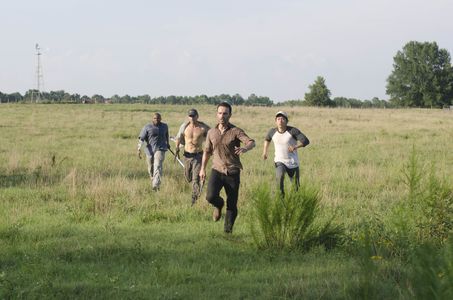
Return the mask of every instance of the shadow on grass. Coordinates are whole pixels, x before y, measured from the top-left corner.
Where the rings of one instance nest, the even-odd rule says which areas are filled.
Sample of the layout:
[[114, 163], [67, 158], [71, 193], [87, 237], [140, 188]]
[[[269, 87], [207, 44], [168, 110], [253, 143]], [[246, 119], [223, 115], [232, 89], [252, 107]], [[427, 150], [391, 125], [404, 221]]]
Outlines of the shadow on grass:
[[228, 236], [208, 230], [201, 232], [193, 227], [181, 228], [181, 224], [154, 224], [147, 227], [114, 229], [77, 227], [61, 233], [62, 228], [45, 228], [46, 233], [38, 234], [39, 238], [33, 238], [39, 229], [21, 229], [14, 240], [1, 238], [8, 246], [0, 249], [0, 298], [10, 298], [19, 295], [23, 298], [127, 298], [142, 299], [157, 298], [170, 299], [217, 298], [224, 297], [229, 299], [250, 298], [320, 298], [343, 298], [340, 292], [354, 269], [355, 263], [341, 254], [323, 252], [308, 254], [259, 252], [252, 247], [248, 237], [244, 235]]
[[0, 188], [15, 187], [23, 185], [30, 181], [26, 173], [20, 173], [18, 174], [4, 175], [0, 175]]
[[[0, 188], [24, 187], [29, 186], [43, 186], [52, 185], [61, 182], [68, 174], [59, 173], [55, 172], [54, 174], [44, 174], [37, 172], [22, 172], [6, 175], [0, 173]], [[107, 170], [99, 171], [98, 175], [103, 178], [109, 179], [110, 178], [119, 176], [123, 178], [132, 180], [139, 179], [148, 178], [149, 176], [144, 166], [143, 171], [132, 171], [134, 170], [127, 171], [115, 172]]]

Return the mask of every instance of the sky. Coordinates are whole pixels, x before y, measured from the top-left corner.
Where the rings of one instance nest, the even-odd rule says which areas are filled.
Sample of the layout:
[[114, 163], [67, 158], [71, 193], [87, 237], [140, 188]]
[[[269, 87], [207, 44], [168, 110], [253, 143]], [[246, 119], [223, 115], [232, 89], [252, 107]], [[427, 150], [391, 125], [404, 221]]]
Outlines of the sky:
[[135, 96], [147, 94], [153, 97], [174, 95], [185, 96], [231, 94], [239, 93], [245, 99], [251, 94], [268, 97], [275, 102], [302, 99], [318, 76], [324, 77], [332, 97], [344, 97], [364, 100], [373, 98], [388, 99], [385, 89], [387, 78], [393, 70], [393, 58], [409, 41], [436, 42], [439, 47], [453, 54], [453, 0], [210, 0], [58, 0], [0, 1], [0, 92], [7, 93], [19, 92], [23, 95], [27, 90], [37, 88], [37, 67], [36, 42], [40, 46], [43, 77], [41, 89], [45, 91], [58, 90], [90, 96], [100, 94], [107, 98], [116, 94]]

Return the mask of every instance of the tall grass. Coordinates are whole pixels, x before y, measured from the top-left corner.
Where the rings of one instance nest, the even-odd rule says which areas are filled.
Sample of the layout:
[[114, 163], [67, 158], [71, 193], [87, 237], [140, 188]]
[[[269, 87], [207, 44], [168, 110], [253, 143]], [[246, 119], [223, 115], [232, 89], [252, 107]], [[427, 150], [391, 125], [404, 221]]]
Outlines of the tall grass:
[[256, 224], [252, 222], [251, 228], [255, 243], [259, 248], [276, 249], [300, 249], [306, 251], [317, 245], [323, 245], [330, 248], [337, 244], [341, 237], [341, 228], [337, 225], [333, 225], [332, 218], [325, 223], [321, 223], [322, 217], [319, 215], [323, 213], [320, 207], [320, 197], [319, 191], [315, 188], [304, 184], [297, 190], [293, 189], [284, 196], [272, 194], [268, 186], [262, 186], [255, 188], [254, 196], [252, 200], [255, 208], [254, 220], [256, 220]]
[[[432, 166], [429, 171], [422, 163], [416, 149], [412, 146], [412, 150], [402, 172], [407, 190], [405, 196], [392, 209], [388, 215], [384, 216], [377, 213], [371, 218], [363, 222], [359, 230], [360, 236], [355, 244], [360, 260], [362, 279], [351, 295], [362, 298], [380, 298], [380, 292], [373, 283], [381, 281], [389, 277], [403, 287], [400, 292], [407, 298], [424, 299], [451, 299], [453, 292], [453, 224], [453, 188], [446, 182], [437, 177]], [[393, 266], [401, 262], [405, 267], [396, 272]]]
[[[238, 206], [239, 212], [234, 236], [223, 236], [221, 223], [211, 221], [212, 207], [202, 199], [190, 207], [190, 185], [186, 184], [180, 167], [167, 155], [161, 189], [157, 194], [151, 191], [145, 162], [136, 157], [136, 136], [154, 111], [160, 111], [174, 136], [189, 107], [154, 105], [1, 105], [0, 112], [0, 298], [169, 298], [262, 298], [267, 299], [300, 298], [381, 298], [446, 297], [452, 256], [446, 249], [451, 241], [451, 196], [453, 172], [453, 120], [451, 113], [437, 110], [367, 110], [278, 107], [288, 112], [291, 125], [301, 129], [311, 140], [310, 146], [299, 150], [301, 165], [301, 182], [309, 187], [285, 202], [269, 193], [261, 191], [264, 202], [256, 203], [256, 186], [273, 186], [275, 179], [273, 162], [259, 159], [263, 136], [274, 123], [275, 107], [235, 107], [231, 121], [257, 141], [257, 147], [240, 158], [243, 166]], [[343, 246], [326, 251], [330, 235], [321, 229], [341, 223]], [[197, 106], [201, 120], [211, 125], [215, 124], [215, 106]], [[257, 206], [261, 208], [263, 231], [258, 222]], [[248, 221], [255, 223], [255, 233], [251, 235]], [[425, 287], [435, 290], [435, 295], [422, 291]], [[415, 143], [416, 153], [410, 152]], [[261, 251], [265, 248], [279, 251]]]

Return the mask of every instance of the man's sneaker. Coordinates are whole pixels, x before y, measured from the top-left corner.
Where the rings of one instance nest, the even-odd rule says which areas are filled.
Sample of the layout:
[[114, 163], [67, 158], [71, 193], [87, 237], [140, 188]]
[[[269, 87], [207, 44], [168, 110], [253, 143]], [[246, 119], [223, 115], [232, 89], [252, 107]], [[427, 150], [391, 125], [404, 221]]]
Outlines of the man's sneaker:
[[220, 220], [221, 216], [221, 208], [219, 208], [215, 207], [213, 213], [213, 222], [214, 220], [216, 222]]

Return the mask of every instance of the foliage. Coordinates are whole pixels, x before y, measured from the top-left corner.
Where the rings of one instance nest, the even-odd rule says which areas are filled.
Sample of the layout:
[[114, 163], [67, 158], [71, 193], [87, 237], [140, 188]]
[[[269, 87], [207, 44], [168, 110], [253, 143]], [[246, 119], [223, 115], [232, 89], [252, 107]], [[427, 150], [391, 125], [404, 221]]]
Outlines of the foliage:
[[[227, 101], [233, 105], [262, 106], [271, 106], [275, 103], [268, 97], [264, 96], [258, 96], [252, 93], [246, 100], [239, 94], [230, 95], [228, 94], [223, 94], [211, 96], [204, 95], [190, 96], [179, 96], [171, 95], [166, 97], [162, 96], [152, 98], [148, 95], [133, 96], [127, 95], [120, 96], [116, 94], [108, 98], [96, 93], [90, 97], [86, 95], [81, 96], [78, 94], [70, 94], [62, 90], [46, 92], [44, 91], [39, 92], [40, 103], [123, 103], [161, 104], [188, 105], [217, 104], [223, 101]], [[38, 91], [33, 89], [27, 91], [23, 97], [20, 93], [5, 94], [0, 92], [0, 103], [36, 102]]]
[[375, 97], [370, 100], [360, 101], [362, 100], [351, 98], [340, 97], [336, 97], [333, 99], [333, 103], [335, 107], [356, 108], [390, 108], [394, 105], [384, 100], [378, 99], [380, 98]]
[[439, 48], [436, 42], [422, 42], [411, 41], [404, 46], [402, 51], [398, 51], [394, 58], [394, 68], [387, 80], [387, 94], [391, 96], [391, 101], [401, 106], [416, 107], [439, 107], [448, 106], [453, 104], [453, 69], [450, 60], [450, 55], [447, 50]]
[[405, 182], [408, 187], [408, 204], [406, 208], [415, 213], [414, 218], [415, 218], [417, 237], [417, 242], [440, 245], [446, 242], [449, 235], [453, 234], [453, 189], [448, 183], [444, 182], [437, 178], [433, 164], [429, 173], [425, 172], [425, 168], [421, 166], [414, 147], [410, 155], [410, 159], [404, 171], [405, 178]]
[[256, 96], [255, 94], [251, 94], [244, 103], [245, 105], [256, 106], [272, 106], [273, 104], [273, 103], [268, 97]]
[[385, 257], [398, 257], [405, 260], [421, 246], [428, 244], [437, 247], [441, 247], [446, 244], [453, 233], [453, 189], [448, 183], [441, 180], [435, 175], [433, 166], [430, 173], [425, 172], [425, 168], [421, 164], [414, 147], [403, 170], [404, 182], [407, 187], [407, 194], [405, 198], [394, 206], [386, 217], [376, 213], [369, 217], [362, 223], [358, 239], [362, 244], [368, 235], [371, 240], [370, 244], [373, 251], [373, 255]]
[[313, 84], [309, 86], [309, 92], [305, 94], [305, 101], [307, 105], [314, 106], [332, 106], [332, 102], [330, 98], [331, 91], [327, 88], [324, 77], [318, 76]]
[[314, 246], [321, 245], [331, 248], [339, 242], [342, 232], [340, 226], [333, 225], [332, 219], [327, 222], [320, 224], [314, 221], [320, 219], [321, 211], [319, 205], [320, 198], [319, 191], [306, 185], [302, 185], [298, 190], [292, 190], [284, 196], [272, 196], [270, 190], [267, 186], [262, 186], [255, 188], [253, 200], [255, 211], [255, 216], [258, 229], [252, 222], [252, 234], [256, 244], [259, 248], [276, 249], [301, 249], [306, 251]]
[[423, 244], [411, 255], [409, 264], [410, 268], [408, 279], [408, 291], [407, 289], [408, 298], [417, 299], [453, 299], [453, 241], [450, 241], [440, 248], [429, 244]]

